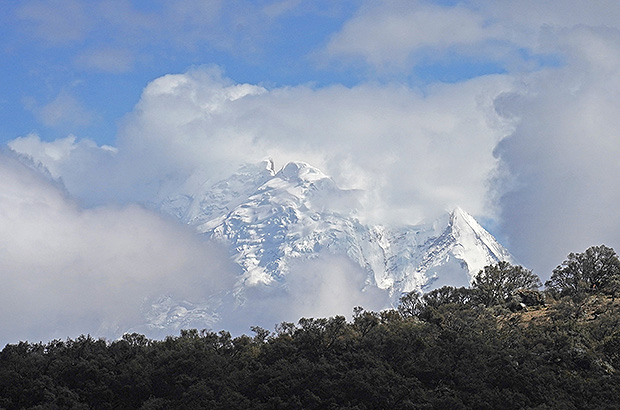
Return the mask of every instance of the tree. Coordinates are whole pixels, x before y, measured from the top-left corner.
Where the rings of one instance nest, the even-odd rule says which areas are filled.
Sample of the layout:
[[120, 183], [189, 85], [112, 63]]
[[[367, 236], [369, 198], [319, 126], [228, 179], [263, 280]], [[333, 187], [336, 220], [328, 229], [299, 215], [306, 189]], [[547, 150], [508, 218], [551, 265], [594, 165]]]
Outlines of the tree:
[[418, 316], [424, 307], [424, 303], [420, 295], [417, 291], [412, 291], [405, 294], [399, 299], [399, 303], [398, 310], [403, 317], [411, 317]]
[[614, 249], [604, 245], [589, 247], [585, 252], [576, 254], [571, 252], [565, 261], [553, 270], [550, 280], [545, 283], [545, 286], [551, 290], [561, 295], [577, 296], [583, 294], [601, 292], [615, 295], [618, 289], [618, 282], [620, 279], [620, 261]]
[[520, 289], [538, 289], [541, 285], [540, 279], [530, 270], [526, 269], [521, 266], [514, 266], [504, 260], [494, 265], [488, 265], [475, 276], [471, 286], [474, 294], [473, 297], [476, 302], [481, 303], [488, 307], [491, 306], [504, 304], [513, 293]]
[[445, 286], [435, 289], [423, 295], [423, 300], [426, 306], [436, 308], [449, 304], [454, 304], [464, 306], [468, 305], [471, 300], [472, 294], [471, 289], [460, 287], [458, 288], [450, 286]]

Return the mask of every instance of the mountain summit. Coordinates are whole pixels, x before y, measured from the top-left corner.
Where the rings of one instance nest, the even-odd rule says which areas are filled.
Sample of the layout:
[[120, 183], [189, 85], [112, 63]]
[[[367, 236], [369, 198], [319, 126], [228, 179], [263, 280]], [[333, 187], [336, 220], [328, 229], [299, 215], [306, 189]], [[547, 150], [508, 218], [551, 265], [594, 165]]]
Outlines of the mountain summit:
[[160, 209], [195, 227], [197, 231], [226, 245], [234, 262], [240, 266], [242, 272], [237, 285], [238, 291], [251, 286], [285, 284], [292, 265], [304, 260], [311, 260], [326, 254], [346, 257], [366, 273], [365, 288], [377, 288], [387, 291], [395, 301], [403, 292], [432, 289], [443, 285], [468, 286], [473, 275], [485, 266], [503, 260], [514, 261], [509, 252], [470, 215], [458, 207], [432, 223], [417, 225], [389, 226], [363, 224], [355, 215], [361, 209], [360, 191], [341, 189], [333, 180], [318, 169], [304, 162], [290, 162], [276, 172], [270, 160], [258, 164], [245, 165], [230, 177], [212, 184], [204, 184], [194, 191], [167, 197], [159, 205]]
[[503, 260], [514, 263], [512, 256], [470, 215], [458, 207], [434, 221], [418, 225], [382, 225], [365, 223], [359, 216], [365, 214], [362, 191], [342, 189], [324, 172], [304, 162], [290, 162], [277, 171], [271, 160], [255, 164], [246, 164], [226, 178], [215, 182], [201, 180], [198, 174], [194, 175], [174, 194], [168, 194], [153, 206], [191, 226], [200, 234], [223, 245], [239, 269], [229, 289], [205, 295], [195, 300], [178, 300], [175, 295], [165, 295], [144, 301], [145, 325], [131, 330], [161, 336], [185, 328], [204, 328], [224, 325], [232, 331], [244, 332], [252, 325], [271, 326], [275, 323], [305, 317], [347, 314], [357, 305], [377, 310], [395, 306], [403, 292], [431, 290], [445, 285], [468, 286], [473, 276], [485, 266]]

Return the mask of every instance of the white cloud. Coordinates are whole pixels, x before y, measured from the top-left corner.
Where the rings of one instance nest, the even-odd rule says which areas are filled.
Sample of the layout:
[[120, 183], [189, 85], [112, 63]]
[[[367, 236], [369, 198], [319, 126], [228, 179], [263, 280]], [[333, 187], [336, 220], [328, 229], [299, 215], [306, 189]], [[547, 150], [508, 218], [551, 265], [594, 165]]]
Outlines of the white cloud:
[[504, 193], [500, 201], [503, 217], [503, 229], [511, 240], [511, 249], [523, 263], [537, 270], [542, 277], [548, 277], [552, 269], [561, 263], [569, 252], [581, 252], [590, 246], [604, 243], [617, 249], [620, 247], [620, 213], [617, 205], [620, 201], [620, 192], [617, 188], [620, 171], [620, 124], [618, 96], [620, 92], [620, 66], [616, 57], [620, 51], [620, 29], [575, 27], [562, 33], [556, 40], [566, 51], [569, 64], [561, 68], [546, 71], [524, 78], [518, 94], [505, 95], [496, 102], [498, 112], [517, 121], [515, 132], [500, 143], [497, 151], [510, 179], [498, 181], [497, 188]]
[[364, 270], [348, 259], [324, 253], [318, 255], [316, 259], [293, 263], [286, 277], [285, 285], [278, 284], [253, 286], [246, 289], [244, 305], [229, 311], [223, 324], [225, 328], [235, 332], [246, 332], [252, 326], [259, 326], [269, 329], [284, 321], [296, 323], [302, 317], [310, 318], [327, 317], [339, 315], [351, 318], [354, 306], [362, 306], [369, 310], [380, 310], [389, 304], [390, 297], [387, 291], [365, 286], [367, 274]]
[[241, 164], [273, 157], [278, 167], [291, 160], [306, 161], [321, 168], [345, 188], [362, 188], [374, 194], [369, 200], [369, 218], [414, 223], [459, 205], [475, 214], [490, 214], [486, 195], [488, 178], [498, 164], [491, 151], [507, 131], [504, 124], [493, 117], [493, 98], [511, 87], [506, 78], [487, 77], [460, 84], [431, 86], [425, 95], [403, 86], [360, 85], [352, 88], [337, 86], [315, 89], [303, 86], [268, 89], [248, 84], [234, 84], [213, 68], [193, 70], [185, 74], [163, 76], [148, 85], [133, 113], [127, 117], [118, 139], [118, 153], [114, 154], [87, 141], [62, 141], [65, 153], [58, 162], [46, 153], [52, 145], [30, 137], [12, 142], [10, 147], [47, 165], [55, 176], [62, 177], [70, 192], [88, 203], [111, 201], [149, 201], [179, 187], [190, 174], [199, 169], [212, 178], [227, 176]]
[[[53, 178], [61, 179], [68, 192], [84, 204], [105, 206], [83, 211], [45, 183], [18, 185], [18, 197], [38, 196], [39, 185], [55, 198], [55, 206], [23, 207], [0, 197], [8, 209], [31, 209], [39, 217], [3, 220], [15, 225], [5, 231], [33, 232], [34, 224], [45, 227], [41, 240], [25, 238], [23, 248], [10, 249], [20, 270], [7, 274], [12, 280], [23, 272], [49, 270], [49, 276], [74, 293], [83, 287], [101, 288], [101, 299], [88, 290], [83, 292], [95, 305], [76, 299], [85, 316], [69, 319], [73, 311], [66, 305], [48, 311], [57, 312], [58, 332], [86, 332], [95, 324], [109, 327], [121, 320], [130, 326], [137, 321], [137, 307], [117, 299], [125, 296], [133, 302], [167, 288], [198, 280], [206, 257], [194, 256], [195, 238], [178, 238], [163, 221], [137, 207], [109, 208], [110, 203], [150, 202], [178, 189], [192, 173], [215, 179], [228, 175], [240, 164], [272, 157], [279, 167], [292, 160], [308, 161], [333, 176], [342, 187], [369, 189], [367, 218], [383, 222], [414, 223], [459, 205], [474, 213], [490, 213], [486, 196], [488, 179], [498, 163], [491, 153], [500, 138], [507, 133], [504, 123], [492, 117], [494, 96], [513, 87], [505, 77], [487, 77], [460, 84], [431, 86], [425, 93], [402, 86], [365, 84], [350, 88], [339, 86], [316, 88], [304, 86], [269, 89], [249, 84], [238, 84], [224, 77], [217, 68], [196, 68], [184, 74], [162, 76], [148, 85], [133, 112], [126, 116], [118, 136], [118, 147], [98, 147], [94, 142], [72, 136], [47, 143], [34, 134], [11, 141], [9, 147], [46, 167]], [[247, 307], [238, 309], [231, 305], [221, 306], [222, 321], [216, 325], [243, 333], [253, 324], [269, 327], [282, 320], [297, 320], [299, 315], [312, 316], [350, 314], [352, 306], [380, 307], [387, 295], [361, 292], [364, 274], [349, 262], [325, 256], [310, 263], [292, 267], [285, 289], [249, 289]], [[181, 253], [186, 247], [191, 264], [178, 284], [169, 284], [166, 274], [188, 260], [181, 256], [178, 265], [160, 261], [154, 254]], [[50, 307], [58, 297], [57, 290], [46, 295], [39, 285], [24, 288], [15, 280], [16, 294], [41, 299], [41, 306]], [[37, 266], [24, 262], [28, 247], [44, 241], [50, 249]], [[34, 335], [32, 328], [44, 321], [33, 313], [19, 333]], [[143, 272], [153, 270], [147, 287]], [[117, 308], [122, 307], [130, 316], [118, 316]], [[43, 326], [40, 334], [52, 334], [53, 329]], [[133, 286], [125, 287], [125, 274]], [[45, 195], [37, 203], [50, 202]], [[111, 300], [116, 307], [104, 307]], [[70, 328], [58, 325], [63, 320]]]
[[[515, 79], [515, 92], [499, 96], [495, 104], [497, 113], [516, 128], [496, 149], [503, 166], [489, 194], [497, 190], [503, 220], [501, 228], [510, 242], [510, 248], [522, 262], [535, 269], [544, 277], [571, 252], [581, 251], [591, 245], [604, 242], [611, 246], [620, 246], [617, 227], [620, 220], [615, 204], [620, 198], [613, 187], [618, 174], [618, 102], [620, 62], [620, 3], [613, 1], [589, 2], [580, 0], [542, 2], [526, 0], [507, 2], [477, 0], [460, 2], [453, 6], [439, 6], [423, 1], [412, 2], [392, 1], [369, 2], [372, 6], [362, 8], [332, 39], [327, 48], [333, 59], [348, 56], [361, 58], [374, 68], [384, 68], [391, 65], [406, 71], [418, 63], [417, 56], [440, 56], [449, 51], [464, 57], [479, 56], [485, 61], [499, 61], [512, 71]], [[517, 63], [519, 53], [530, 55], [539, 53], [554, 56], [555, 65], [531, 74], [519, 73], [525, 66]], [[444, 36], [447, 23], [460, 33], [450, 38]], [[422, 14], [429, 18], [420, 23]]]
[[93, 141], [86, 139], [78, 139], [73, 135], [52, 141], [42, 141], [38, 135], [34, 134], [29, 135], [12, 140], [7, 145], [16, 152], [27, 155], [47, 169], [53, 178], [62, 180], [62, 182], [72, 194], [78, 196], [83, 204], [90, 206], [112, 203], [126, 203], [127, 201], [117, 200], [118, 196], [114, 193], [120, 189], [119, 179], [123, 179], [116, 158], [118, 149], [108, 146], [99, 146]]
[[[156, 337], [163, 334], [144, 325], [152, 301], [166, 295], [179, 302], [201, 306], [215, 295], [224, 302], [211, 305], [221, 319], [214, 326], [239, 333], [247, 332], [250, 326], [259, 325], [269, 328], [282, 321], [295, 321], [302, 317], [350, 315], [353, 306], [362, 305], [370, 309], [383, 307], [389, 296], [380, 290], [363, 289], [367, 273], [347, 259], [324, 255], [315, 260], [291, 265], [285, 286], [257, 286], [246, 289], [244, 306], [239, 306], [229, 293], [240, 276], [238, 270], [230, 265], [227, 252], [205, 241], [185, 227], [136, 205], [82, 209], [59, 184], [41, 174], [36, 166], [30, 167], [12, 154], [0, 153], [0, 283], [0, 319], [4, 325], [0, 331], [0, 343], [60, 339], [86, 334], [113, 338], [132, 328]], [[72, 137], [51, 143], [43, 143], [35, 136], [29, 136], [14, 143], [21, 148], [30, 145], [38, 150], [38, 156], [52, 164], [57, 160], [66, 159], [84, 147]]]
[[95, 118], [95, 114], [87, 109], [82, 102], [70, 93], [66, 91], [61, 91], [55, 99], [44, 105], [40, 106], [31, 103], [27, 104], [27, 108], [33, 111], [38, 120], [46, 126], [55, 127], [80, 127], [90, 125]]
[[337, 315], [351, 316], [353, 306], [362, 306], [369, 310], [381, 310], [388, 304], [389, 296], [387, 292], [370, 286], [366, 287], [367, 273], [361, 268], [345, 257], [319, 254], [317, 258], [308, 262], [293, 264], [287, 279], [287, 286], [290, 299], [290, 322], [300, 317], [327, 317]]
[[444, 50], [454, 46], [470, 46], [498, 37], [500, 33], [498, 27], [487, 24], [483, 15], [461, 6], [451, 7], [438, 6], [424, 1], [391, 1], [375, 3], [363, 9], [353, 18], [346, 23], [341, 31], [334, 36], [327, 46], [327, 53], [334, 56], [361, 56], [372, 66], [381, 67], [396, 65], [402, 66], [419, 51], [430, 50]]
[[233, 270], [228, 266], [227, 257], [185, 229], [137, 206], [81, 209], [57, 186], [9, 155], [0, 154], [0, 309], [1, 322], [0, 341], [9, 342], [26, 339], [35, 340], [76, 336], [82, 333], [111, 337], [143, 321], [141, 305], [146, 298], [167, 294], [183, 300], [199, 300], [212, 293], [229, 287], [234, 279]]
[[483, 61], [499, 63], [510, 69], [526, 67], [519, 54], [525, 51], [532, 54], [541, 53], [557, 53], [561, 50], [546, 43], [547, 35], [578, 26], [620, 28], [620, 4], [612, 0], [593, 2], [579, 0], [563, 1], [555, 0], [542, 2], [531, 0], [504, 2], [485, 0], [475, 0], [460, 2], [454, 5], [438, 5], [426, 0], [384, 0], [366, 2], [351, 20], [345, 23], [341, 31], [333, 35], [325, 50], [326, 55], [335, 60], [345, 57], [360, 58], [373, 68], [382, 69], [388, 68], [408, 71], [426, 58], [441, 59], [448, 51], [464, 57], [473, 56]]

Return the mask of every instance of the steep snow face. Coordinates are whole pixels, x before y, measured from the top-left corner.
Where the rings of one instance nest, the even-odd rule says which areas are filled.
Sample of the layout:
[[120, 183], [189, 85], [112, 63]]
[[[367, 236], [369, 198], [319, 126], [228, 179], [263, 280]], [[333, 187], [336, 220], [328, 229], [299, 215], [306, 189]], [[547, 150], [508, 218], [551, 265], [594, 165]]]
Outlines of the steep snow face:
[[355, 208], [357, 192], [339, 189], [333, 181], [319, 170], [304, 163], [289, 163], [234, 207], [225, 215], [219, 218], [196, 224], [198, 231], [231, 245], [231, 256], [244, 270], [242, 281], [245, 285], [268, 284], [274, 281], [281, 281], [288, 270], [288, 262], [295, 258], [311, 258], [324, 249], [347, 245], [355, 237], [356, 223], [355, 219], [341, 215], [347, 206]]
[[197, 183], [192, 178], [179, 190], [183, 193], [168, 196], [155, 206], [165, 213], [169, 214], [190, 225], [200, 226], [207, 222], [223, 217], [254, 193], [258, 188], [274, 176], [273, 162], [268, 160], [257, 164], [247, 164], [241, 167], [235, 174], [228, 178], [214, 183], [208, 180]]
[[361, 224], [356, 216], [360, 210], [359, 191], [340, 189], [334, 181], [319, 170], [303, 162], [290, 162], [276, 173], [270, 160], [257, 165], [246, 165], [231, 177], [213, 184], [205, 183], [196, 191], [166, 198], [160, 205], [160, 209], [192, 225], [201, 233], [224, 243], [229, 247], [231, 258], [242, 268], [235, 292], [242, 293], [245, 288], [261, 285], [284, 285], [292, 263], [316, 258], [325, 252], [336, 255], [344, 255], [368, 273], [364, 286], [386, 290], [395, 301], [403, 292], [415, 290], [428, 290], [445, 285], [464, 286], [469, 284], [473, 275], [486, 265], [503, 260], [513, 262], [511, 255], [471, 216], [459, 208], [432, 223], [415, 226], [372, 226]]
[[[461, 209], [457, 208], [447, 216], [435, 222], [432, 234], [423, 249], [422, 262], [418, 265], [417, 272], [423, 272], [426, 281], [422, 288], [431, 289], [446, 285], [455, 286], [468, 286], [473, 278], [484, 266], [502, 261], [515, 262], [511, 254], [470, 215]], [[437, 229], [443, 227], [439, 235]]]

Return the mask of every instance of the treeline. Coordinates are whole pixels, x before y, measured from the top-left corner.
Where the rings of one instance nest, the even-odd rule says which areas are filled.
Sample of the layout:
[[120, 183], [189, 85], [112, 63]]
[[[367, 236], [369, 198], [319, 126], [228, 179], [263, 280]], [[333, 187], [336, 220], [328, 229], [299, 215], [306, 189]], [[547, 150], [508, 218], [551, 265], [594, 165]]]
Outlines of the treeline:
[[374, 312], [356, 308], [351, 322], [340, 316], [316, 319], [302, 318], [297, 324], [281, 323], [273, 333], [255, 326], [252, 336], [233, 337], [227, 332], [188, 330], [162, 340], [152, 340], [135, 333], [112, 342], [85, 336], [72, 340], [7, 345], [0, 353], [0, 409], [505, 409], [617, 409], [620, 396], [620, 304], [615, 300], [620, 276], [620, 262], [613, 249], [602, 246], [572, 255], [553, 271], [544, 291], [539, 291], [540, 280], [529, 270], [503, 262], [482, 269], [470, 288], [445, 287], [422, 295], [413, 292], [402, 297], [399, 309]]

